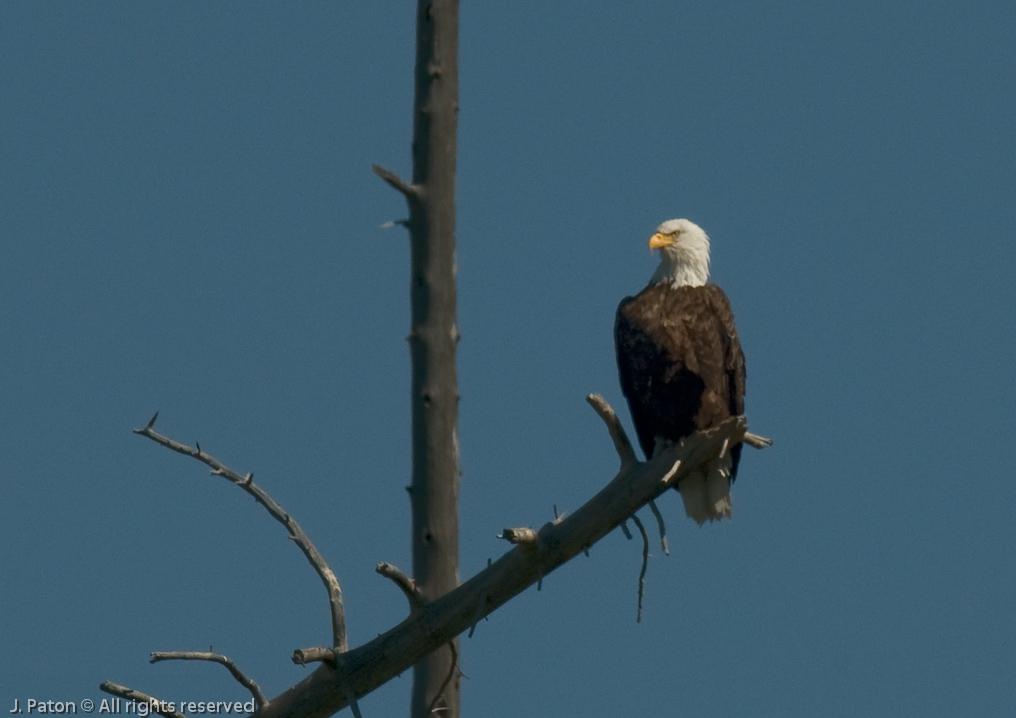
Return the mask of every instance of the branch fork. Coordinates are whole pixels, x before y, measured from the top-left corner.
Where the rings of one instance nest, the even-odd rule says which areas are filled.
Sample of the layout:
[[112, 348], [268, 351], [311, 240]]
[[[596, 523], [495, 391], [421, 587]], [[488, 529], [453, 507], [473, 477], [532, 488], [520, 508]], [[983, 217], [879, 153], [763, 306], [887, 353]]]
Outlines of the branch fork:
[[[644, 587], [649, 542], [646, 530], [633, 514], [700, 466], [718, 454], [726, 441], [728, 449], [740, 442], [761, 448], [772, 444], [769, 440], [748, 433], [745, 417], [734, 417], [711, 429], [695, 433], [677, 445], [666, 448], [647, 462], [638, 462], [615, 414], [600, 396], [588, 399], [608, 426], [622, 465], [616, 476], [593, 497], [570, 514], [548, 522], [539, 529], [507, 529], [501, 536], [516, 543], [515, 547], [467, 581], [422, 606], [389, 631], [348, 652], [334, 648], [313, 648], [296, 651], [292, 659], [297, 663], [322, 662], [317, 669], [298, 684], [271, 700], [260, 713], [260, 718], [325, 718], [374, 690], [467, 630], [471, 633], [478, 621], [583, 551], [632, 518], [643, 537], [643, 566], [638, 583]], [[137, 432], [172, 449], [194, 457], [215, 468], [222, 466], [214, 458], [154, 433], [152, 419], [146, 428]], [[108, 682], [102, 688], [117, 695], [144, 698], [148, 697]], [[246, 482], [256, 489], [248, 476], [241, 477], [223, 468], [223, 475], [235, 483]], [[382, 573], [398, 584], [396, 570]], [[186, 718], [179, 714], [162, 713], [169, 718]]]

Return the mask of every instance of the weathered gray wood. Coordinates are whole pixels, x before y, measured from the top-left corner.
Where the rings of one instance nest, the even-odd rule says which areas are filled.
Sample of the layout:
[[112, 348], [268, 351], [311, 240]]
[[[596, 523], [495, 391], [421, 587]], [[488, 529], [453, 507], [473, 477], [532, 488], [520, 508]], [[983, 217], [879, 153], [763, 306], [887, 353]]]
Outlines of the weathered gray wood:
[[642, 506], [676, 484], [691, 471], [718, 454], [725, 441], [730, 446], [744, 439], [747, 424], [744, 417], [733, 417], [714, 429], [694, 434], [645, 463], [626, 463], [607, 486], [571, 515], [541, 527], [536, 543], [518, 545], [476, 576], [412, 614], [405, 621], [375, 639], [340, 656], [338, 668], [323, 663], [311, 676], [272, 700], [260, 714], [261, 718], [326, 718], [347, 705], [347, 693], [363, 696], [417, 663], [429, 653], [449, 642], [482, 618], [608, 534]]
[[[457, 52], [458, 44], [458, 0], [419, 0], [417, 10], [412, 186], [415, 191], [408, 194], [411, 255], [412, 454], [413, 458], [411, 487], [413, 580], [423, 600], [434, 600], [458, 586], [458, 505], [459, 463], [457, 433], [458, 392], [456, 370], [456, 350], [459, 336], [456, 321], [455, 243], [455, 187], [458, 98]], [[442, 718], [459, 718], [459, 680], [445, 681], [453, 667], [452, 652], [447, 649], [425, 654], [414, 669], [411, 715], [415, 718], [427, 718], [438, 699]]]

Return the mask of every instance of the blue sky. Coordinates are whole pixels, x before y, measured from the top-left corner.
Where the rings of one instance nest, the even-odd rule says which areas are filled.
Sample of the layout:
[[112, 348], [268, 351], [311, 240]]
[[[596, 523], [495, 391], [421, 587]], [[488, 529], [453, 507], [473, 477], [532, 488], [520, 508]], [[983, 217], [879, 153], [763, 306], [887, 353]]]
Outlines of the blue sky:
[[[1007, 454], [1014, 410], [1016, 165], [1016, 6], [1006, 2], [729, 3], [644, 1], [462, 4], [458, 216], [462, 472], [461, 574], [468, 578], [507, 548], [494, 537], [504, 526], [535, 526], [582, 503], [615, 474], [617, 460], [603, 427], [582, 398], [598, 391], [622, 411], [610, 336], [617, 301], [642, 287], [656, 265], [645, 242], [660, 221], [683, 215], [703, 226], [713, 239], [713, 277], [730, 295], [748, 361], [747, 411], [753, 430], [776, 439], [773, 450], [746, 452], [734, 491], [734, 521], [700, 528], [684, 518], [677, 495], [662, 499], [673, 555], [650, 559], [644, 622], [634, 623], [640, 546], [616, 533], [495, 613], [463, 642], [463, 715], [1008, 716], [1016, 709], [1016, 484]], [[0, 524], [0, 706], [16, 699], [95, 700], [107, 678], [170, 700], [236, 700], [245, 694], [217, 665], [146, 663], [149, 651], [208, 648], [228, 654], [273, 696], [307, 675], [288, 661], [292, 650], [328, 641], [326, 594], [283, 530], [246, 496], [195, 463], [130, 434], [159, 409], [159, 430], [204, 448], [239, 472], [249, 472], [302, 523], [340, 577], [352, 645], [363, 643], [405, 617], [402, 594], [372, 571], [378, 560], [409, 568], [408, 238], [382, 224], [405, 216], [403, 199], [369, 172], [375, 162], [409, 176], [414, 18], [411, 3], [7, 3], [0, 7], [0, 463], [6, 519]], [[360, 702], [366, 716], [406, 714], [411, 678], [407, 673]]]

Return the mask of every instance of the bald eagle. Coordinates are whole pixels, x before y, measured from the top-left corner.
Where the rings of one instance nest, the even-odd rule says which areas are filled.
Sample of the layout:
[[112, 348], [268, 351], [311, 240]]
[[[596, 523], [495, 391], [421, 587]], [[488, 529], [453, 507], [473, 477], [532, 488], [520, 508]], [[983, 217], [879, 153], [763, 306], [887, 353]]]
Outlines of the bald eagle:
[[[650, 250], [660, 249], [661, 261], [646, 288], [633, 297], [626, 297], [616, 310], [615, 343], [621, 389], [627, 400], [638, 439], [646, 457], [696, 431], [717, 425], [728, 417], [744, 414], [745, 362], [728, 299], [720, 287], [707, 282], [710, 257], [710, 242], [702, 228], [683, 218], [662, 223], [649, 240]], [[699, 524], [731, 516], [730, 486], [736, 475], [742, 446], [738, 444], [679, 483], [686, 514]]]

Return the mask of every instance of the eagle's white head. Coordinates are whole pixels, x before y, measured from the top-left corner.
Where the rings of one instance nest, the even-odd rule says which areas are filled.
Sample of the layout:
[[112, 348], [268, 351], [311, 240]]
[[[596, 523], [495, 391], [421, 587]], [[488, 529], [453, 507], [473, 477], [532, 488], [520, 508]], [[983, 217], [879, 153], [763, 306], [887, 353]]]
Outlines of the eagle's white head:
[[710, 243], [707, 235], [699, 226], [686, 219], [673, 219], [662, 223], [649, 241], [650, 250], [660, 249], [661, 262], [650, 280], [651, 285], [667, 280], [677, 286], [704, 286], [708, 279], [710, 255]]

